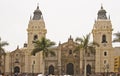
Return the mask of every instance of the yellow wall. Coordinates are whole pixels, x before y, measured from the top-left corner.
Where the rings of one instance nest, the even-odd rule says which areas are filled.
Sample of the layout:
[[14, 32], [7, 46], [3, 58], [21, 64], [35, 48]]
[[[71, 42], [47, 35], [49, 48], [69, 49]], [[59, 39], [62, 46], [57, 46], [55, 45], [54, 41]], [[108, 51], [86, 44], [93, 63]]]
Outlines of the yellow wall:
[[119, 67], [120, 69], [120, 56], [116, 56], [114, 59], [114, 72], [116, 72], [120, 71]]

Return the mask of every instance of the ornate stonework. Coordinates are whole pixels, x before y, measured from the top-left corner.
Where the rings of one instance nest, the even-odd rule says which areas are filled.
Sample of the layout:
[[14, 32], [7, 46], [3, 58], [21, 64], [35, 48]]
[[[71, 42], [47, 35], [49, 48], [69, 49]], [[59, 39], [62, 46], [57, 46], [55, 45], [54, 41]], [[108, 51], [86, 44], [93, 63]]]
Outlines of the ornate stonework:
[[[70, 37], [67, 42], [61, 43], [57, 46], [50, 48], [52, 50], [56, 53], [56, 57], [55, 55], [54, 57], [50, 55], [44, 60], [42, 58], [42, 52], [37, 53], [34, 57], [30, 54], [34, 47], [33, 42], [34, 40], [41, 39], [41, 37], [45, 37], [47, 32], [44, 21], [42, 16], [42, 12], [40, 11], [38, 5], [37, 8], [34, 12], [34, 14], [33, 18], [30, 19], [27, 30], [28, 34], [28, 42], [24, 44], [24, 47], [22, 48], [18, 48], [15, 50], [6, 54], [5, 59], [5, 73], [8, 74], [14, 74], [16, 73], [21, 74], [19, 73], [32, 74], [42, 73], [49, 74], [64, 74], [79, 75], [84, 73], [84, 65], [83, 50], [79, 50], [76, 52], [74, 51], [75, 49], [78, 45], [73, 39], [70, 35]], [[98, 16], [97, 20], [96, 20], [92, 31], [93, 35], [93, 41], [99, 43], [100, 47], [96, 47], [96, 51], [97, 52], [93, 53], [90, 51], [88, 51], [87, 56], [87, 66], [86, 64], [87, 70], [91, 73], [98, 73], [107, 71], [109, 68], [109, 72], [113, 72], [113, 62], [114, 50], [112, 46], [112, 27], [111, 20], [107, 18], [106, 13], [102, 6], [101, 8], [98, 12]], [[80, 30], [79, 32], [81, 32]], [[46, 62], [43, 62], [44, 61]]]
[[97, 13], [101, 13], [102, 11], [102, 14], [98, 14], [98, 19], [96, 20], [92, 31], [93, 35], [93, 41], [97, 42], [97, 44], [98, 42], [100, 46], [98, 47], [96, 47], [96, 54], [95, 61], [96, 59], [95, 64], [95, 72], [107, 72], [109, 69], [109, 72], [113, 72], [114, 60], [113, 61], [114, 56], [113, 52], [114, 54], [114, 51], [112, 45], [112, 29], [113, 31], [112, 27], [111, 20], [107, 18], [106, 17], [106, 13], [104, 9], [103, 11], [103, 6], [100, 11]]

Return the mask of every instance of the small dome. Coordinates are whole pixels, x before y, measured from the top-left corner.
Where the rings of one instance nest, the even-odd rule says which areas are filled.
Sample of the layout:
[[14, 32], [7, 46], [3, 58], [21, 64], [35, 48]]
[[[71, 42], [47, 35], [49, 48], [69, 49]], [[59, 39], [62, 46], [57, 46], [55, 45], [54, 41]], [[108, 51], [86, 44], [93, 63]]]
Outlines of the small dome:
[[34, 14], [37, 13], [43, 14], [42, 13], [39, 8], [39, 6], [36, 7], [38, 8], [34, 11]]
[[107, 11], [103, 9], [103, 6], [101, 6], [101, 8], [98, 12], [98, 18], [96, 19], [107, 19], [106, 12]]
[[42, 16], [42, 12], [40, 10], [38, 5], [37, 8], [34, 12], [33, 20], [40, 20]]
[[103, 6], [100, 7], [102, 8], [98, 11], [98, 15], [100, 13], [106, 13], [106, 10], [103, 9]]
[[27, 47], [27, 43], [24, 43], [24, 47]]

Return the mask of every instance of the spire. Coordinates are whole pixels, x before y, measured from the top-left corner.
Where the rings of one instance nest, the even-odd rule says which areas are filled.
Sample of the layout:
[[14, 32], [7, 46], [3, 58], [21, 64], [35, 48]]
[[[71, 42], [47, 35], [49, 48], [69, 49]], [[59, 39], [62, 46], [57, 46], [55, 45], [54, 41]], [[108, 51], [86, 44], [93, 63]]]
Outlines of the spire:
[[24, 46], [25, 47], [27, 47], [27, 43], [25, 41]]
[[71, 35], [70, 36], [68, 39], [68, 43], [70, 41], [73, 41], [73, 39]]
[[59, 41], [59, 47], [61, 45], [61, 41]]
[[96, 19], [93, 21], [96, 22]]
[[34, 12], [33, 20], [40, 20], [42, 15], [42, 13], [39, 8], [39, 4], [38, 2], [36, 10]]
[[70, 34], [70, 40], [72, 38]]
[[39, 9], [39, 3], [37, 3], [37, 9]]
[[110, 19], [110, 14], [109, 16], [109, 21]]
[[30, 14], [30, 19], [31, 21], [32, 17]]
[[101, 9], [103, 9], [103, 5], [101, 3]]
[[102, 4], [101, 5], [101, 9], [98, 11], [98, 15], [97, 19], [107, 19], [106, 13], [106, 9], [105, 11]]
[[19, 49], [19, 45], [17, 45], [17, 49]]

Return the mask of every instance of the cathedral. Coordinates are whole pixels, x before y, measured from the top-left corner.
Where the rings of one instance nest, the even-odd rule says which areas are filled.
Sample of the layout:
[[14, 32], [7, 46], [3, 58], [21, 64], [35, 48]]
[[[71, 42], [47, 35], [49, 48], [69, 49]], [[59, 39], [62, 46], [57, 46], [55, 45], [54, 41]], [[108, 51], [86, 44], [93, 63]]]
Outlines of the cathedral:
[[[83, 52], [84, 51], [80, 50], [74, 53], [73, 50], [77, 47], [78, 43], [77, 45], [76, 43], [72, 37], [71, 35], [66, 42], [62, 43], [60, 43], [56, 46], [49, 48], [52, 50], [56, 53], [56, 56], [50, 56], [49, 54], [49, 57], [45, 58], [44, 63], [43, 60], [42, 53], [40, 52], [35, 55], [36, 56], [31, 55], [31, 53], [34, 47], [33, 41], [37, 39], [41, 39], [42, 37], [46, 37], [47, 29], [45, 28], [45, 24], [41, 10], [40, 10], [38, 5], [35, 11], [34, 9], [33, 16], [34, 17], [31, 17], [28, 24], [27, 33], [27, 43], [24, 43], [24, 47], [22, 48], [17, 47], [14, 51], [7, 53], [6, 54], [4, 58], [3, 56], [3, 63], [4, 65], [0, 67], [1, 72], [7, 74], [21, 73], [30, 74], [37, 74], [41, 73], [43, 74], [62, 75], [64, 74], [76, 76], [77, 74], [78, 76], [84, 73], [84, 63]], [[99, 45], [99, 47], [96, 47], [96, 49], [95, 53], [93, 53], [89, 52], [87, 55], [87, 60], [86, 67], [87, 73], [91, 73], [90, 74], [94, 73], [113, 72], [114, 72], [114, 49], [112, 45], [112, 31], [113, 31], [111, 22], [110, 18], [106, 16], [106, 10], [105, 10], [102, 5], [101, 7], [97, 14], [97, 18], [94, 23], [93, 26], [92, 32], [93, 36], [93, 41], [97, 42]]]

